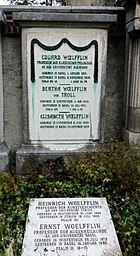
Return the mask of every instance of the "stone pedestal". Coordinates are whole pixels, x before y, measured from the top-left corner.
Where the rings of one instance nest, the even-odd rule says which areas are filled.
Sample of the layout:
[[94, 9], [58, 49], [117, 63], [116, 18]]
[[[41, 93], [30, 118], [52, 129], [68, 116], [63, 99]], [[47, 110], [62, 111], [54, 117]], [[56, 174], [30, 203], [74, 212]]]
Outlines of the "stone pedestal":
[[2, 26], [5, 21], [5, 17], [3, 13], [4, 12], [0, 12], [0, 172], [4, 170], [7, 166], [9, 163], [9, 156], [10, 150], [7, 146], [3, 141], [4, 141], [3, 124], [3, 83], [2, 66], [2, 53], [1, 36], [1, 32]]
[[125, 104], [124, 121], [124, 125], [125, 127], [123, 131], [123, 135], [125, 140], [130, 143], [140, 143], [140, 72], [140, 18], [140, 6], [139, 1], [132, 1], [128, 0], [130, 1], [123, 1], [123, 4], [126, 9], [126, 29], [127, 33], [126, 40], [126, 63], [125, 86]]

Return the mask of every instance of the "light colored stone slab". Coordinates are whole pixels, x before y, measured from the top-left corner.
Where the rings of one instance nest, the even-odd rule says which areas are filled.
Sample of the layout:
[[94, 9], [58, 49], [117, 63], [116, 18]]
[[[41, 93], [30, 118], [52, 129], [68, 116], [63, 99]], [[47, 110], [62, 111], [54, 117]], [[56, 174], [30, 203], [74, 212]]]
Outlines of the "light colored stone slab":
[[23, 245], [22, 256], [92, 256], [122, 256], [121, 250], [118, 241], [113, 224], [107, 203], [105, 198], [43, 198], [38, 199], [31, 199], [26, 226], [26, 230]]
[[[100, 116], [102, 96], [101, 88], [104, 92], [103, 85], [105, 74], [105, 67], [107, 47], [107, 30], [101, 29], [100, 30], [94, 29], [81, 29], [77, 30], [73, 29], [58, 29], [49, 28], [47, 29], [31, 29], [27, 30], [27, 72], [29, 123], [29, 141], [34, 144], [39, 143], [44, 145], [51, 143], [71, 143], [95, 141], [100, 139]], [[57, 46], [59, 43], [60, 45], [52, 50], [52, 46]], [[31, 57], [31, 51], [34, 52]]]

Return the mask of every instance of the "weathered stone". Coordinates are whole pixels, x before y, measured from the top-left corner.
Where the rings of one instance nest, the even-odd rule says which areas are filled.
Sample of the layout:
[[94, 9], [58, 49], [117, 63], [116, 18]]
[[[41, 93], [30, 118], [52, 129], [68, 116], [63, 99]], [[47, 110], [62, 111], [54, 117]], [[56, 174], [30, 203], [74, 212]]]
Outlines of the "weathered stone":
[[[63, 149], [60, 150], [60, 146], [58, 145], [48, 145], [47, 147], [34, 145], [28, 145], [24, 144], [16, 153], [16, 164], [17, 172], [20, 173], [24, 172], [25, 168], [26, 170], [30, 164], [31, 159], [35, 158], [37, 162], [38, 165], [44, 163], [48, 160], [51, 159], [56, 160], [54, 159], [62, 158], [65, 163], [69, 160], [69, 157], [73, 155], [77, 155], [77, 156], [82, 152], [87, 152], [91, 150], [92, 149], [93, 151], [93, 145], [91, 148], [91, 145], [78, 144], [73, 146], [74, 145], [69, 146], [69, 150], [67, 150], [67, 144], [65, 147], [63, 144]], [[95, 148], [95, 143], [94, 146]]]
[[87, 1], [83, 0], [68, 0], [68, 3], [66, 4], [73, 6], [91, 6], [91, 0], [85, 0]]
[[[123, 104], [124, 86], [123, 88], [124, 81], [125, 59], [125, 53], [124, 49], [125, 45], [125, 41], [123, 38], [121, 41], [119, 37], [117, 40], [116, 36], [114, 37], [109, 39], [108, 42], [108, 48], [107, 73], [106, 94], [106, 108], [105, 106], [106, 111], [104, 111], [105, 119], [105, 139], [107, 140], [115, 137], [119, 138], [121, 137], [121, 133], [123, 121], [123, 114], [122, 112], [123, 108]], [[118, 52], [118, 48], [119, 50], [119, 55]], [[114, 72], [111, 71], [113, 70]]]
[[14, 151], [18, 149], [22, 143], [23, 139], [23, 122], [22, 103], [21, 105], [22, 99], [22, 91], [21, 62], [21, 53], [20, 38], [10, 38], [10, 41], [8, 37], [4, 37], [2, 38], [3, 70], [3, 74], [4, 96], [4, 140], [9, 147]]
[[3, 12], [0, 11], [0, 143], [2, 143], [4, 138], [3, 133], [3, 80], [2, 65], [3, 64], [2, 61], [2, 48], [1, 33], [1, 28], [4, 21], [5, 23], [6, 18], [5, 20], [5, 14], [4, 16]]
[[4, 143], [3, 142], [0, 146], [0, 172], [4, 171], [8, 166], [10, 161], [10, 148]]
[[140, 142], [140, 134], [135, 132], [128, 131], [127, 129], [123, 129], [122, 133], [123, 131], [123, 138], [125, 142], [134, 144], [138, 144], [139, 146]]
[[[135, 143], [140, 141], [140, 78], [139, 74], [140, 66], [140, 6], [136, 0], [134, 1], [122, 1], [124, 6], [127, 10], [127, 16], [126, 14], [127, 19], [126, 24], [127, 33], [126, 50], [127, 48], [126, 55], [126, 60], [125, 89], [125, 109], [124, 118], [126, 132], [124, 129], [124, 138], [130, 139], [130, 142], [135, 142]], [[136, 138], [134, 138], [134, 133], [136, 136]], [[128, 137], [128, 135], [130, 131], [130, 135]]]
[[[103, 29], [97, 30], [79, 29], [78, 31], [74, 29], [48, 28], [31, 28], [23, 30], [23, 44], [24, 48], [23, 61], [23, 67], [25, 71], [23, 77], [25, 78], [24, 82], [27, 83], [27, 91], [24, 85], [25, 91], [24, 102], [25, 110], [28, 121], [25, 118], [25, 133], [26, 143], [31, 144], [34, 146], [39, 145], [50, 150], [50, 154], [54, 155], [54, 148], [62, 155], [82, 148], [86, 145], [92, 144], [103, 139], [103, 131], [102, 118], [100, 115], [100, 111], [103, 106], [103, 90], [102, 85], [105, 81], [106, 51], [107, 30]], [[17, 153], [17, 161], [21, 164], [23, 155], [19, 158], [20, 150]], [[57, 32], [57, 38], [54, 36]], [[29, 54], [31, 49], [32, 55]]]
[[[2, 54], [2, 47], [1, 30], [0, 33], [0, 172], [4, 171], [8, 165], [9, 163], [9, 158], [10, 150], [7, 146], [3, 141], [4, 141], [4, 122], [3, 118], [4, 114], [4, 101], [3, 84], [3, 72], [2, 65], [3, 67]], [[0, 31], [1, 29], [2, 25], [5, 21], [6, 23], [6, 18], [3, 12], [0, 11]]]
[[[4, 94], [1, 101], [1, 109], [0, 113], [2, 122], [0, 122], [1, 126], [0, 128], [1, 132], [1, 143], [4, 139], [13, 151], [15, 151], [20, 148], [22, 144], [29, 143], [28, 138], [28, 125], [26, 125], [28, 117], [25, 105], [22, 106], [22, 91], [23, 93], [23, 99], [27, 98], [26, 90], [27, 82], [25, 78], [26, 70], [24, 70], [24, 64], [26, 60], [23, 57], [23, 65], [21, 62], [21, 44], [20, 31], [18, 28], [18, 33], [14, 33], [14, 28], [12, 29], [13, 24], [15, 23], [20, 27], [19, 22], [24, 28], [35, 27], [41, 27], [73, 29], [87, 29], [87, 22], [61, 21], [37, 21], [37, 16], [44, 14], [42, 17], [46, 17], [46, 12], [50, 15], [60, 14], [60, 18], [62, 18], [63, 14], [74, 14], [73, 18], [82, 14], [86, 17], [89, 14], [98, 18], [101, 13], [102, 18], [111, 16], [118, 15], [118, 21], [116, 24], [116, 16], [115, 17], [115, 22], [111, 23], [103, 22], [103, 18], [99, 20], [102, 22], [88, 22], [88, 28], [91, 32], [94, 29], [108, 29], [110, 25], [108, 37], [108, 50], [107, 73], [107, 79], [104, 83], [104, 89], [106, 83], [106, 103], [102, 100], [102, 107], [101, 132], [101, 137], [106, 139], [108, 136], [119, 136], [122, 126], [122, 117], [123, 109], [122, 105], [123, 95], [123, 82], [124, 64], [123, 66], [125, 48], [124, 43], [125, 38], [123, 34], [124, 18], [124, 8], [120, 8], [103, 6], [82, 6], [52, 7], [9, 6], [1, 6], [1, 11], [5, 12], [7, 23], [10, 25], [4, 30], [2, 30], [2, 41], [1, 45], [2, 49], [2, 62], [3, 80]], [[13, 23], [12, 19], [19, 12], [22, 16], [22, 12], [27, 14], [25, 16], [29, 18], [28, 13], [32, 13], [32, 18], [35, 17], [31, 22], [24, 20], [20, 22], [17, 20]], [[25, 79], [23, 86], [22, 85], [22, 78]], [[27, 45], [23, 45], [23, 49], [25, 49]], [[105, 95], [105, 89], [101, 92]], [[2, 108], [4, 104], [4, 116]], [[21, 78], [21, 67], [22, 71], [23, 76]], [[22, 138], [24, 133], [24, 139]]]
[[126, 28], [128, 33], [134, 34], [139, 33], [140, 27], [140, 6], [137, 0], [129, 1], [131, 0], [123, 0], [122, 3], [122, 7], [123, 5], [126, 9]]
[[73, 13], [75, 14], [71, 13], [61, 13], [54, 13], [41, 13], [25, 12], [22, 12], [18, 13], [14, 13], [13, 17], [15, 21], [16, 20], [21, 21], [27, 20], [25, 21], [38, 21], [36, 22], [42, 21], [46, 22], [51, 21], [57, 22], [55, 21], [62, 22], [86, 22], [86, 23], [90, 22], [94, 23], [93, 22], [99, 23], [97, 22], [117, 22], [117, 15], [115, 14], [97, 14], [91, 15], [93, 14]]
[[115, 2], [115, 0], [68, 0], [68, 5], [75, 6], [113, 6]]
[[0, 143], [3, 142], [3, 83], [2, 68], [2, 52], [1, 37], [1, 33], [0, 36], [0, 65], [1, 63], [0, 68]]
[[59, 255], [64, 256], [77, 256], [81, 255], [98, 256], [104, 255], [117, 256], [122, 256], [121, 250], [118, 241], [113, 224], [107, 203], [105, 198], [52, 198], [43, 198], [38, 199], [31, 199], [26, 226], [26, 230], [23, 245], [22, 256], [37, 255], [35, 256], [44, 255], [46, 251], [48, 256], [55, 256]]

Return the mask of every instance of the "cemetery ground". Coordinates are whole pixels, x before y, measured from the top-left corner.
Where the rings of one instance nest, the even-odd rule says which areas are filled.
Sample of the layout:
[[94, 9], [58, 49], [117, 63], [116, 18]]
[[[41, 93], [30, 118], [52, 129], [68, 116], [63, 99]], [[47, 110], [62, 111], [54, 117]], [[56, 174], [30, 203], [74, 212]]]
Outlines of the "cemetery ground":
[[122, 142], [113, 142], [102, 148], [100, 146], [96, 152], [91, 152], [70, 158], [69, 162], [65, 163], [62, 157], [52, 160], [48, 160], [43, 164], [34, 156], [30, 158], [30, 165], [24, 167], [23, 175], [17, 175], [15, 169], [14, 165], [6, 171], [0, 174], [0, 256], [20, 256], [24, 233], [25, 225], [30, 198], [45, 198], [78, 197], [106, 197], [111, 213], [119, 241], [122, 251], [124, 256], [140, 256], [140, 245], [139, 241], [140, 235], [140, 204], [139, 200], [140, 196], [140, 154], [138, 148], [126, 144]]

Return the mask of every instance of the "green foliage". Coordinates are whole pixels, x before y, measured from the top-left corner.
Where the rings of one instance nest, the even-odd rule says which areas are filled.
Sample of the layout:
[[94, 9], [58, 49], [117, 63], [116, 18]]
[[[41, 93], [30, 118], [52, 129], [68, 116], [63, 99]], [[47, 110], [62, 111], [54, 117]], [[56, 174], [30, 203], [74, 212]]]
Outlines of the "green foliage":
[[140, 204], [139, 200], [140, 196], [140, 154], [138, 150], [121, 142], [110, 143], [110, 144], [103, 148], [102, 147], [98, 148], [97, 152], [91, 152], [74, 157], [74, 156], [71, 157], [69, 162], [65, 164], [63, 158], [58, 158], [55, 160], [48, 160], [43, 164], [39, 163], [38, 159], [32, 157], [30, 160], [30, 166], [25, 166], [23, 175], [20, 177], [13, 175], [9, 172], [0, 173], [0, 256], [5, 256], [8, 248], [12, 248], [13, 254], [15, 256], [21, 255], [21, 249], [26, 219], [30, 198], [35, 198], [44, 197], [48, 198], [59, 197], [106, 197], [108, 202], [115, 226], [123, 253], [126, 256], [140, 255], [140, 246], [139, 242], [140, 232]]

